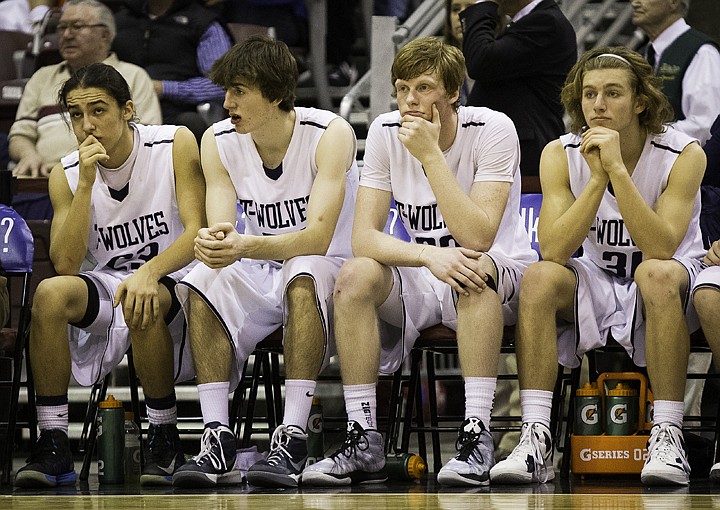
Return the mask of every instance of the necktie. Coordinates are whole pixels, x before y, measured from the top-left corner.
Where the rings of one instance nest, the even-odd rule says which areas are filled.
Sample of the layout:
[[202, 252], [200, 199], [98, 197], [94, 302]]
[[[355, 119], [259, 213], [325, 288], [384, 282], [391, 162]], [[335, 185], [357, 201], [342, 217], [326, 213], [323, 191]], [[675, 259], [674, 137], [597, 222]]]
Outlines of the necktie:
[[654, 48], [652, 44], [648, 44], [647, 52], [647, 56], [646, 58], [649, 64], [655, 69], [656, 59], [656, 54]]

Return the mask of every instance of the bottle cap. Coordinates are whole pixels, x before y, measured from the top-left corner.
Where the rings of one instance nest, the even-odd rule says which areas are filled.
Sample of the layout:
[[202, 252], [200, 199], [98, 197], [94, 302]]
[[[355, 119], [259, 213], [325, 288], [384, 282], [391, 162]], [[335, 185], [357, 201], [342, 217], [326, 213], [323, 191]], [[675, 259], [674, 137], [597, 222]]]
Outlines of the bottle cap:
[[637, 396], [637, 391], [622, 384], [623, 383], [618, 383], [615, 389], [608, 390], [608, 396]]
[[130, 411], [125, 411], [124, 415], [124, 419], [127, 421], [134, 421], [134, 412]]
[[122, 401], [116, 400], [113, 395], [108, 395], [107, 399], [99, 403], [99, 408], [103, 409], [114, 408], [122, 408], [123, 406]]
[[579, 388], [576, 392], [576, 396], [582, 397], [587, 396], [601, 396], [601, 390], [597, 387], [597, 383], [586, 382], [583, 388]]
[[418, 455], [412, 455], [407, 462], [407, 471], [410, 477], [415, 479], [419, 479], [425, 474], [427, 470], [427, 466], [423, 458]]

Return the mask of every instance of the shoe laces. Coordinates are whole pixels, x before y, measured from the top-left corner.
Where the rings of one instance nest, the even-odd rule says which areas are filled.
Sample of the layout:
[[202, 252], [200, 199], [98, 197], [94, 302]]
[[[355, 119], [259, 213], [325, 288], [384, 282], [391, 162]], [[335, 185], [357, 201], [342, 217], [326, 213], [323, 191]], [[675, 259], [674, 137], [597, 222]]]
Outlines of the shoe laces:
[[365, 451], [369, 448], [370, 444], [367, 438], [364, 430], [357, 428], [349, 424], [344, 442], [340, 449], [332, 456], [335, 457], [341, 454], [348, 459], [352, 457], [358, 450]]
[[517, 459], [525, 463], [528, 455], [532, 458], [536, 469], [543, 473], [543, 478], [539, 482], [543, 483], [547, 482], [549, 475], [545, 457], [542, 450], [542, 442], [540, 436], [541, 432], [535, 431], [537, 424], [527, 424], [523, 426], [520, 440], [517, 446], [508, 457], [508, 459]]
[[283, 458], [291, 458], [292, 456], [288, 449], [288, 446], [292, 437], [288, 428], [286, 425], [280, 425], [275, 430], [271, 439], [270, 454], [268, 455], [267, 462], [271, 465], [277, 465], [282, 462]]
[[[475, 453], [476, 450], [481, 438], [482, 432], [484, 428], [479, 432], [474, 432], [474, 427], [462, 427], [455, 445], [457, 451], [456, 458], [461, 461], [467, 462], [471, 455], [481, 463], [484, 464], [485, 460], [480, 452]], [[470, 430], [466, 430], [466, 428], [470, 428]]]
[[688, 469], [688, 463], [684, 454], [684, 447], [680, 433], [673, 431], [673, 427], [669, 425], [658, 425], [658, 429], [654, 439], [649, 446], [648, 458], [654, 458], [665, 463], [671, 462], [674, 463], [680, 460], [684, 468]]
[[207, 428], [203, 434], [201, 441], [201, 450], [193, 459], [197, 465], [201, 465], [210, 460], [213, 467], [217, 470], [227, 471], [227, 467], [223, 453], [222, 442], [221, 444], [220, 435], [222, 431], [218, 428]]

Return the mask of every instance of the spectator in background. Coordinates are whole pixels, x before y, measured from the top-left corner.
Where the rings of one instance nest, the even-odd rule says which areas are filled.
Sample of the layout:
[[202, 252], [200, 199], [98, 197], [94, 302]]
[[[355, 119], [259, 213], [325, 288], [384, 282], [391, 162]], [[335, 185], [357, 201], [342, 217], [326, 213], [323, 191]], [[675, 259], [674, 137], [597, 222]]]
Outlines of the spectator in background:
[[[446, 10], [444, 32], [444, 38], [445, 42], [462, 49], [463, 34], [459, 14], [467, 7], [475, 3], [475, 0], [446, 0]], [[468, 97], [475, 81], [468, 76], [466, 71], [466, 77], [460, 90], [460, 104], [466, 106]]]
[[92, 63], [105, 63], [117, 69], [131, 87], [139, 120], [143, 124], [158, 124], [162, 122], [159, 103], [153, 91], [151, 80], [147, 73], [138, 66], [120, 60], [110, 49], [115, 33], [115, 22], [111, 9], [96, 0], [69, 0], [65, 6], [58, 25], [59, 47], [63, 62], [41, 68], [35, 72], [26, 85], [17, 110], [16, 119], [8, 134], [10, 158], [18, 163], [13, 169], [14, 175], [46, 176], [62, 157], [77, 147], [77, 140], [57, 104], [57, 94], [61, 85], [77, 70]]
[[[560, 92], [566, 76], [577, 59], [577, 47], [575, 31], [554, 0], [487, 0], [470, 6], [459, 14], [463, 27], [463, 49], [469, 76], [476, 80], [467, 105], [484, 106], [505, 113], [512, 119], [517, 129], [521, 150], [521, 176], [538, 176], [540, 155], [545, 145], [565, 132]], [[499, 11], [512, 17], [512, 23], [499, 35], [495, 34], [501, 15]]]
[[153, 80], [153, 84], [160, 101], [164, 123], [188, 126], [199, 141], [209, 124], [199, 113], [197, 108], [199, 104], [208, 102], [221, 104], [224, 96], [223, 90], [211, 82], [206, 76], [215, 61], [231, 47], [232, 43], [228, 34], [218, 21], [215, 12], [192, 0], [127, 0], [124, 7], [116, 13], [118, 32], [113, 47], [120, 58], [145, 68]]
[[5, 0], [0, 2], [0, 30], [16, 31], [33, 34], [48, 12], [55, 4], [55, 0]]
[[702, 146], [710, 136], [710, 127], [720, 111], [720, 53], [717, 43], [705, 34], [689, 26], [683, 17], [688, 14], [690, 0], [632, 0], [633, 9], [632, 22], [646, 33], [650, 40], [645, 49], [645, 57], [655, 70], [656, 74], [663, 79], [663, 89], [675, 113], [674, 128], [698, 139]]
[[290, 47], [298, 47], [307, 48], [308, 40], [308, 26], [307, 13], [304, 0], [206, 0], [205, 6], [212, 7], [220, 13], [221, 18], [227, 23], [244, 23], [270, 27], [274, 28], [274, 36], [285, 43]]

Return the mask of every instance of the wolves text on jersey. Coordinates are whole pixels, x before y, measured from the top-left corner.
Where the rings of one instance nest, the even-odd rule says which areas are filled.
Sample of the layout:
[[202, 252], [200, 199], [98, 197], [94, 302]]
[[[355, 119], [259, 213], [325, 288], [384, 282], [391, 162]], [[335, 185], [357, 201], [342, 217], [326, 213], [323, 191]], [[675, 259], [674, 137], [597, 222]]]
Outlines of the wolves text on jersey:
[[242, 207], [248, 220], [253, 217], [260, 228], [276, 229], [280, 229], [304, 224], [307, 219], [307, 207], [310, 197], [309, 195], [291, 199], [268, 203], [260, 203], [250, 199], [245, 199], [239, 198], [238, 201]]
[[596, 218], [594, 230], [596, 237], [596, 241], [598, 245], [615, 246], [636, 246], [626, 229], [622, 219], [604, 219]]
[[102, 245], [106, 251], [112, 251], [138, 245], [153, 240], [159, 236], [169, 234], [169, 227], [165, 220], [163, 211], [156, 211], [158, 212], [142, 215], [120, 224], [104, 226], [94, 225], [94, 229], [98, 235], [97, 243], [95, 249], [99, 249]]
[[402, 218], [406, 219], [412, 230], [416, 231], [420, 230], [428, 232], [434, 230], [446, 229], [446, 226], [439, 211], [436, 203], [424, 206], [407, 204], [400, 202], [396, 199], [397, 209]]

